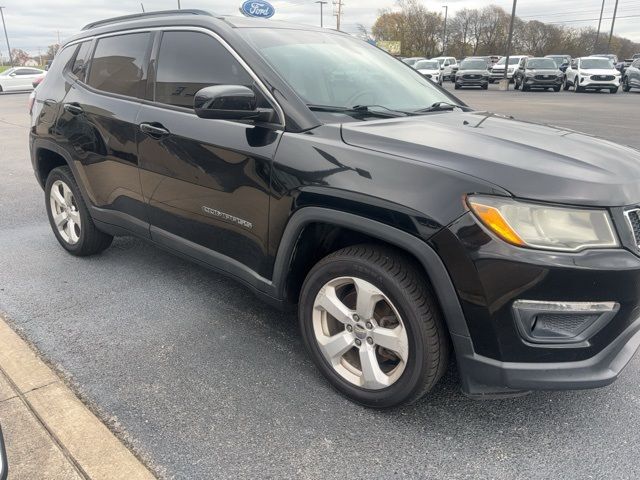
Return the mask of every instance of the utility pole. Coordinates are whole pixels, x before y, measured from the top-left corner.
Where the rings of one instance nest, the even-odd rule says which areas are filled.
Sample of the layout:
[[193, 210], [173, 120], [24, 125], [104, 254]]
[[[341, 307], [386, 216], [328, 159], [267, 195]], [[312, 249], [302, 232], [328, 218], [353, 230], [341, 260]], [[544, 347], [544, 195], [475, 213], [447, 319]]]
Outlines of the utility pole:
[[606, 0], [603, 0], [602, 3], [601, 12], [600, 14], [598, 26], [597, 33], [595, 41], [594, 48], [595, 53], [599, 52], [597, 51], [598, 47], [600, 36], [603, 13], [605, 5]]
[[13, 59], [11, 49], [9, 42], [8, 35], [4, 18], [3, 9], [7, 7], [4, 7], [0, 6], [0, 15], [2, 19], [2, 22], [5, 35], [6, 42], [8, 50], [10, 63], [11, 67], [14, 67]]
[[145, 11], [143, 3], [140, 3], [141, 7], [143, 13], [145, 13]]
[[181, 4], [180, 0], [177, 0], [178, 8], [179, 11], [181, 8]]
[[318, 1], [315, 2], [315, 3], [320, 5], [320, 25], [322, 29], [323, 27], [323, 6], [329, 2], [320, 0]]
[[610, 34], [609, 38], [607, 52], [605, 53], [610, 53], [611, 47], [611, 43], [614, 30], [615, 23], [617, 12], [618, 4], [618, 0], [616, 0], [613, 16]]
[[334, 0], [334, 7], [337, 8], [336, 18], [337, 18], [336, 22], [337, 30], [340, 31], [341, 19], [342, 13], [342, 9], [343, 5], [342, 0]]
[[504, 73], [501, 87], [507, 92], [509, 88], [508, 74], [508, 70], [513, 34], [516, 11], [517, 0], [513, 0], [512, 14], [511, 15], [509, 31], [506, 56], [505, 61]]
[[444, 24], [443, 35], [443, 50], [442, 55], [445, 56], [446, 54], [446, 42], [447, 24], [448, 10], [448, 6], [442, 6], [445, 10]]

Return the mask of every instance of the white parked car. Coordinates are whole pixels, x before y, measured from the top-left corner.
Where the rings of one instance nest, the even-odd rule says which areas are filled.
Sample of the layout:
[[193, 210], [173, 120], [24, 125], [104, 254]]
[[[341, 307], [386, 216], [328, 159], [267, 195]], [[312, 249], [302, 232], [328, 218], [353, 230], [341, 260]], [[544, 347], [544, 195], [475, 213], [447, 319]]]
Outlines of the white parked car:
[[[518, 70], [519, 66], [524, 64], [524, 60], [530, 57], [527, 55], [513, 55], [509, 57], [509, 63], [507, 66], [507, 78], [513, 83], [514, 75], [515, 71]], [[506, 57], [501, 57], [498, 62], [493, 65], [491, 72], [491, 76], [489, 80], [490, 83], [500, 80], [504, 78], [505, 65], [506, 61]]]
[[573, 59], [570, 65], [565, 72], [564, 90], [568, 90], [572, 86], [575, 92], [582, 92], [588, 89], [599, 91], [608, 89], [612, 93], [617, 93], [620, 85], [621, 73], [614, 66], [611, 60], [606, 57], [584, 57]]
[[437, 57], [430, 59], [433, 60], [438, 61], [441, 71], [441, 76], [442, 80], [449, 80], [453, 78], [458, 68], [458, 63], [456, 57], [448, 57], [445, 56], [441, 57]]
[[440, 65], [437, 60], [421, 60], [416, 62], [413, 66], [417, 71], [426, 77], [430, 79], [435, 83], [442, 85], [442, 78], [441, 74]]
[[33, 84], [34, 80], [40, 76], [46, 74], [46, 71], [30, 67], [15, 67], [0, 73], [0, 92], [30, 90], [34, 89]]

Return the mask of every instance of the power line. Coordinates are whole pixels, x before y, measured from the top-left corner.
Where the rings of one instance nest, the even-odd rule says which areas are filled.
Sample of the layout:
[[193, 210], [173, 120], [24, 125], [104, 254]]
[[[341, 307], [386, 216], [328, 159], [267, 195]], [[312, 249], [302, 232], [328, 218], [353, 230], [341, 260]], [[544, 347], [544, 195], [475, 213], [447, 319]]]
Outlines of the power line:
[[[568, 20], [551, 22], [547, 22], [545, 23], [558, 24], [572, 23], [583, 22], [599, 21], [599, 18], [592, 18], [590, 19], [572, 20]], [[614, 18], [618, 19], [639, 18], [640, 18], [640, 14], [635, 15], [617, 16]], [[611, 20], [615, 17], [603, 17], [603, 20]]]

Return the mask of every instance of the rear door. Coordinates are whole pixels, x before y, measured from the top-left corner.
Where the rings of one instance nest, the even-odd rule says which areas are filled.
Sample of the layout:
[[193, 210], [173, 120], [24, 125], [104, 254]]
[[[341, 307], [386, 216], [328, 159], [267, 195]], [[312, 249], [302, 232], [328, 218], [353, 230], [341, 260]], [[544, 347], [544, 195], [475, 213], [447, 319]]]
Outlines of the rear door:
[[[248, 123], [198, 118], [193, 109], [193, 97], [200, 88], [215, 85], [244, 85], [254, 89], [260, 99], [262, 94], [251, 75], [228, 46], [213, 34], [194, 30], [169, 30], [163, 32], [154, 51], [156, 77], [148, 104], [143, 106], [138, 116], [139, 139], [138, 151], [140, 159], [143, 193], [148, 202], [152, 238], [158, 242], [214, 265], [218, 262], [239, 263], [262, 276], [269, 275], [270, 262], [266, 260], [271, 165], [282, 131], [257, 127]], [[263, 96], [262, 106], [269, 106]]]
[[148, 236], [148, 225], [138, 170], [137, 139], [137, 126], [135, 122], [146, 92], [148, 60], [153, 42], [153, 32], [137, 32], [102, 37], [82, 44], [69, 74], [73, 83], [63, 102], [62, 109], [57, 125], [61, 144], [66, 148], [74, 161], [93, 208], [92, 213], [97, 220], [122, 226], [139, 234]]

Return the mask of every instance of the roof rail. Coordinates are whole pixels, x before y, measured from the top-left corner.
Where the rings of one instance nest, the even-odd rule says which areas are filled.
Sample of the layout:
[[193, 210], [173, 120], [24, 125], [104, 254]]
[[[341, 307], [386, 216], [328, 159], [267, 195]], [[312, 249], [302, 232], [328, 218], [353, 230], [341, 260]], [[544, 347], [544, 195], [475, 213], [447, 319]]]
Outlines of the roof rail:
[[180, 14], [213, 16], [212, 13], [203, 10], [193, 9], [183, 9], [179, 10], [168, 10], [148, 12], [115, 17], [90, 23], [84, 26], [81, 31], [84, 31], [99, 26], [131, 20], [151, 17], [155, 16], [176, 15]]

